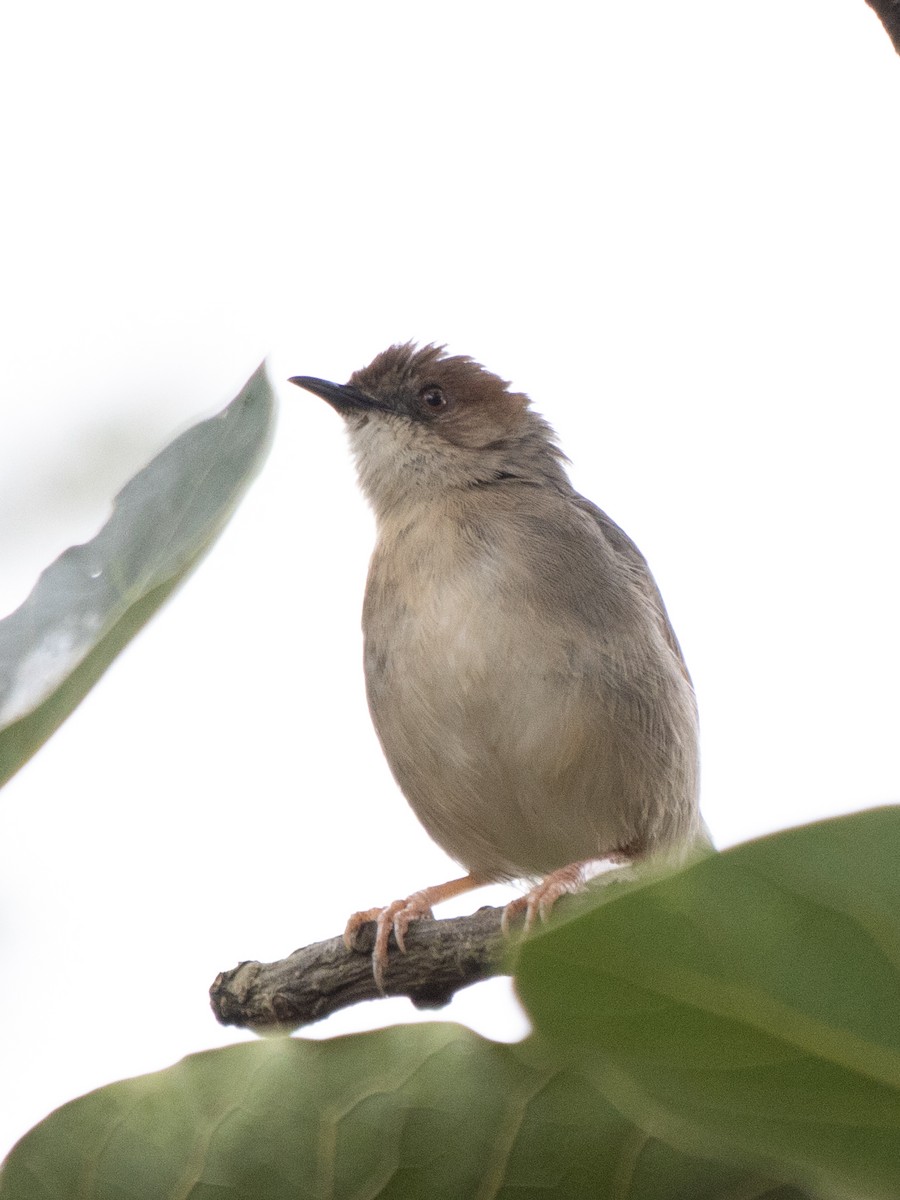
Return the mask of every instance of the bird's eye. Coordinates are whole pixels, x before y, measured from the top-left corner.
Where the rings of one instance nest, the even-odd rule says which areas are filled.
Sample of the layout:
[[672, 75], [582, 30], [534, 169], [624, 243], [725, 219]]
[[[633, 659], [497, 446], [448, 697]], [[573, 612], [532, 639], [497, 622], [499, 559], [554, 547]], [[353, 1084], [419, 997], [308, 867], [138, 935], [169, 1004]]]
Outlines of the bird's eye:
[[420, 402], [425, 406], [434, 410], [438, 410], [447, 407], [447, 400], [441, 388], [436, 385], [427, 385], [420, 390], [419, 395]]

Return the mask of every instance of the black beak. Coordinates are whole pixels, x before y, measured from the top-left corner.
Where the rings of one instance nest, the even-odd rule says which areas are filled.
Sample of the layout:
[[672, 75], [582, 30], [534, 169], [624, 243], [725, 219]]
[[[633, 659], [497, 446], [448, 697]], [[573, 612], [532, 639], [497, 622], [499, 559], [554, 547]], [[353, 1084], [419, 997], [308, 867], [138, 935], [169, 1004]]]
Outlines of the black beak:
[[289, 378], [290, 382], [324, 399], [340, 413], [363, 409], [382, 409], [387, 407], [374, 400], [358, 389], [348, 384], [339, 384], [314, 377], [298, 376]]

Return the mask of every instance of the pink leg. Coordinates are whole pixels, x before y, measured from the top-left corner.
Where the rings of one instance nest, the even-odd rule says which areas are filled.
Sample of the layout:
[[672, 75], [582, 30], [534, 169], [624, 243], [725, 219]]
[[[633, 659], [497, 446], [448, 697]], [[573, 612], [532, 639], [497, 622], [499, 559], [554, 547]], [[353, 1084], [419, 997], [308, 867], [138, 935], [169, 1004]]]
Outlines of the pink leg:
[[435, 885], [414, 893], [405, 899], [399, 899], [382, 908], [374, 908], [355, 913], [348, 920], [343, 936], [346, 947], [351, 950], [353, 934], [360, 926], [370, 921], [376, 921], [376, 935], [372, 958], [374, 978], [380, 990], [384, 991], [384, 978], [387, 965], [389, 940], [392, 930], [401, 952], [405, 953], [405, 934], [411, 922], [417, 919], [433, 917], [432, 906], [443, 901], [482, 886], [486, 881], [472, 874], [440, 885]]
[[505, 907], [501, 922], [502, 931], [508, 935], [511, 921], [524, 912], [525, 916], [524, 928], [526, 933], [531, 930], [538, 916], [543, 923], [547, 920], [555, 903], [562, 895], [579, 892], [584, 888], [586, 863], [574, 863], [552, 872], [526, 894], [512, 901]]

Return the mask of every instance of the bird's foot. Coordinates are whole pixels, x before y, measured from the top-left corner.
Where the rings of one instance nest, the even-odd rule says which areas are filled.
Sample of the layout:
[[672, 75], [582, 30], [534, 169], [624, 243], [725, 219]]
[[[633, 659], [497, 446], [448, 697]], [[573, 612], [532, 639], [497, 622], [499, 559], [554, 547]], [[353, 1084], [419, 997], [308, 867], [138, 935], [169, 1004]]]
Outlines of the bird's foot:
[[524, 913], [524, 929], [526, 933], [530, 931], [538, 918], [543, 923], [547, 921], [555, 903], [562, 895], [576, 893], [584, 889], [586, 863], [574, 863], [550, 873], [526, 894], [517, 898], [506, 905], [501, 920], [501, 927], [504, 934], [508, 936], [511, 922]]
[[353, 949], [354, 935], [363, 924], [374, 920], [376, 927], [375, 940], [372, 955], [373, 976], [380, 991], [384, 992], [385, 974], [388, 962], [388, 950], [392, 931], [400, 952], [405, 953], [405, 936], [410, 924], [417, 919], [433, 918], [432, 905], [480, 886], [484, 881], [470, 875], [460, 879], [423, 889], [403, 899], [399, 899], [384, 907], [360, 911], [350, 916], [344, 931], [343, 940], [348, 949]]
[[355, 913], [348, 920], [343, 936], [345, 945], [352, 950], [354, 934], [361, 925], [374, 920], [376, 924], [375, 940], [372, 955], [373, 974], [378, 988], [383, 992], [390, 936], [393, 931], [399, 950], [405, 954], [405, 934], [411, 922], [417, 919], [434, 917], [428, 898], [428, 888], [403, 899], [399, 899], [382, 908], [375, 908]]

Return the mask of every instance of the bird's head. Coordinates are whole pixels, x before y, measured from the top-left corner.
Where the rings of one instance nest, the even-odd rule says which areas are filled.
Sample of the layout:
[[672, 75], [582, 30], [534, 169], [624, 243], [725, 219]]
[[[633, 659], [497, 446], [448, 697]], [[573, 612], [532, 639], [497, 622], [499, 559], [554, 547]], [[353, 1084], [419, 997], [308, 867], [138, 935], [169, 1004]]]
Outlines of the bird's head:
[[327, 400], [346, 421], [362, 487], [379, 516], [405, 500], [430, 498], [445, 490], [514, 477], [545, 481], [562, 477], [561, 455], [548, 424], [531, 409], [527, 395], [510, 390], [509, 384], [467, 356], [450, 356], [440, 346], [430, 345], [420, 348], [409, 342], [383, 351], [367, 366], [354, 372], [346, 385], [306, 376], [292, 377], [291, 382]]

